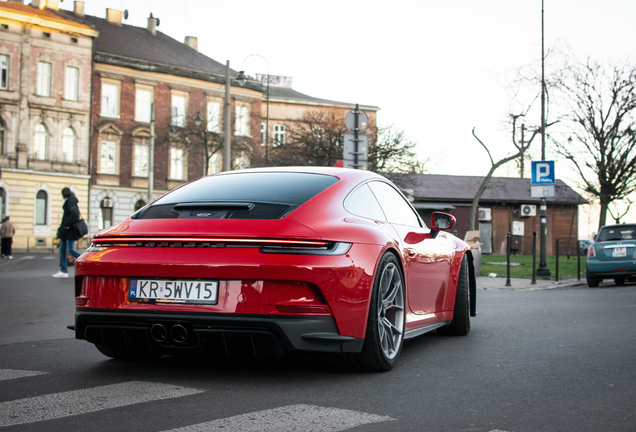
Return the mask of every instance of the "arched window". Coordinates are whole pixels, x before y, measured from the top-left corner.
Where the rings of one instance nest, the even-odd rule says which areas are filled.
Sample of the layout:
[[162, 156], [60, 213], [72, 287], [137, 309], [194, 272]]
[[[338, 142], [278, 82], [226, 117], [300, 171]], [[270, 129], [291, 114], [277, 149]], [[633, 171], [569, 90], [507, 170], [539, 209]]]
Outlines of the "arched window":
[[63, 133], [62, 147], [63, 161], [66, 162], [74, 162], [75, 158], [76, 135], [74, 131], [71, 127], [67, 127]]
[[49, 136], [48, 132], [46, 128], [43, 124], [38, 124], [35, 129], [34, 144], [34, 155], [36, 159], [43, 160], [47, 159], [48, 144], [49, 140]]
[[134, 210], [137, 211], [146, 205], [146, 202], [144, 200], [140, 199], [135, 203]]
[[36, 195], [35, 220], [35, 225], [47, 225], [48, 196], [47, 192], [43, 190], [39, 190]]

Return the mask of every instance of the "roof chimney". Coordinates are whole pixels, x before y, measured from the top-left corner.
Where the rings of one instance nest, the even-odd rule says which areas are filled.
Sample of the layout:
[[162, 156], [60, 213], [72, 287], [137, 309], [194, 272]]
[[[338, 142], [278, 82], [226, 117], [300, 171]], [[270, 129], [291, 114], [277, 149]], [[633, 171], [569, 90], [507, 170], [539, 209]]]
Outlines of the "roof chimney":
[[186, 36], [185, 39], [185, 44], [198, 51], [198, 38], [196, 37], [190, 36]]
[[32, 0], [31, 5], [32, 6], [42, 10], [42, 9], [47, 8], [54, 10], [59, 10], [59, 0]]
[[106, 11], [106, 18], [107, 22], [120, 26], [122, 26], [122, 12], [118, 10], [107, 8]]
[[76, 0], [74, 3], [74, 14], [78, 17], [83, 18], [84, 16], [84, 1], [82, 1]]
[[153, 17], [153, 13], [150, 13], [150, 15], [148, 19], [148, 26], [147, 28], [150, 33], [154, 36], [156, 35], [156, 28], [158, 24], [158, 19]]

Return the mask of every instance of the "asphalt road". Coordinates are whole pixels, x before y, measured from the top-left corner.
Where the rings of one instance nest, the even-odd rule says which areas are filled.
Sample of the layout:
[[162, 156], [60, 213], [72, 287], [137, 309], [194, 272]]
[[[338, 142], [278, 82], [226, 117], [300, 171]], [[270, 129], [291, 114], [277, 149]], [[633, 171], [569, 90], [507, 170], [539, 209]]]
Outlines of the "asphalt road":
[[326, 358], [293, 356], [273, 361], [212, 361], [195, 357], [168, 357], [152, 363], [121, 362], [105, 358], [88, 342], [75, 340], [66, 326], [72, 324], [74, 311], [72, 279], [62, 280], [50, 278], [58, 268], [55, 255], [18, 255], [14, 261], [0, 261], [0, 427], [2, 431], [221, 431], [509, 431], [636, 431], [636, 370], [636, 340], [633, 329], [636, 323], [636, 285], [590, 289], [585, 286], [545, 290], [478, 290], [478, 316], [472, 320], [472, 332], [466, 337], [425, 336], [406, 342], [398, 366], [386, 374], [358, 373], [336, 369]]

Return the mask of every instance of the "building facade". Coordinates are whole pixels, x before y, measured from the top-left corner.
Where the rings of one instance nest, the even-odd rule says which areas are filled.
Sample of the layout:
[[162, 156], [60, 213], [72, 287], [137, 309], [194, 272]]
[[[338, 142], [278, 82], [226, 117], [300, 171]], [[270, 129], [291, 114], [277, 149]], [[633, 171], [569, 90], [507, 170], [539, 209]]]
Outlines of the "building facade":
[[57, 2], [50, 0], [48, 4], [36, 0], [29, 6], [16, 2], [0, 3], [0, 169], [0, 212], [2, 216], [10, 215], [16, 229], [14, 249], [51, 248], [62, 216], [62, 188], [69, 187], [78, 197], [82, 214], [88, 214], [89, 134], [91, 98], [91, 61], [93, 41], [98, 34], [93, 28], [57, 14]]
[[[263, 99], [261, 107], [260, 140], [262, 147], [266, 142], [269, 150], [286, 142], [288, 129], [292, 124], [299, 121], [309, 111], [326, 111], [331, 112], [342, 118], [343, 125], [345, 116], [350, 110], [355, 108], [356, 104], [322, 99], [310, 96], [297, 91], [292, 88], [292, 77], [270, 75], [264, 74], [256, 74], [256, 79], [263, 87]], [[366, 128], [377, 126], [377, 112], [380, 108], [369, 105], [360, 105], [359, 109], [364, 111], [368, 115], [369, 123]], [[269, 90], [267, 85], [269, 80]]]
[[[223, 148], [215, 144], [223, 141], [226, 66], [196, 51], [196, 38], [188, 37], [183, 44], [156, 30], [158, 20], [150, 15], [146, 29], [122, 24], [122, 12], [107, 8], [105, 18], [85, 16], [82, 22], [96, 29], [101, 34], [95, 43], [92, 83], [92, 125], [90, 139], [90, 211], [89, 226], [91, 235], [123, 220], [153, 199], [186, 182], [221, 170]], [[232, 79], [238, 74], [231, 69], [230, 114], [232, 148], [232, 168], [247, 168], [252, 160], [259, 160], [260, 147], [258, 141], [262, 93], [257, 85], [241, 86]]]

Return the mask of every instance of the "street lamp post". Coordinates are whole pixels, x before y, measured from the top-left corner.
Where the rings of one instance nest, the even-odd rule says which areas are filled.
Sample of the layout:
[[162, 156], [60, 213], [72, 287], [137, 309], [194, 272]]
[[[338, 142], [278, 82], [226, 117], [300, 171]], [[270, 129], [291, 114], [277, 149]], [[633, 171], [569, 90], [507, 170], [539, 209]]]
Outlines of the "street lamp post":
[[[256, 56], [262, 58], [266, 62], [267, 68], [267, 74], [266, 97], [266, 119], [265, 142], [265, 165], [268, 166], [268, 148], [269, 126], [269, 111], [270, 89], [270, 78], [269, 65], [267, 59], [261, 55], [257, 54], [251, 54], [244, 59], [242, 63], [241, 69], [243, 69], [244, 63], [249, 57]], [[241, 86], [243, 86], [247, 79], [246, 75], [244, 74], [244, 70], [241, 70], [237, 78]]]
[[223, 171], [231, 171], [231, 153], [230, 130], [231, 132], [230, 123], [231, 116], [230, 103], [230, 89], [231, 85], [230, 76], [230, 63], [228, 59], [226, 62], [225, 97], [224, 104], [224, 137], [223, 160]]
[[147, 205], [152, 201], [154, 181], [154, 163], [155, 131], [155, 124], [154, 103], [151, 103], [151, 113], [150, 132], [149, 145], [148, 168], [148, 196]]

